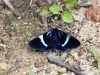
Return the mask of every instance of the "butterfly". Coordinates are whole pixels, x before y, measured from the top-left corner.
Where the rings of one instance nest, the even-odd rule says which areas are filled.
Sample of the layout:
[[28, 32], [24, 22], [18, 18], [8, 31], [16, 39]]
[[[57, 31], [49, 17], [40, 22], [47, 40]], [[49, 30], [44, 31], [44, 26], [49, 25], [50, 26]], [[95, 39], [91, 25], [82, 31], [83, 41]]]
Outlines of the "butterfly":
[[80, 46], [80, 43], [77, 39], [70, 35], [62, 31], [57, 29], [56, 27], [55, 29], [53, 29], [41, 35], [40, 35], [37, 37], [31, 40], [28, 45], [29, 45], [30, 48], [37, 50], [47, 51], [52, 49], [56, 49], [62, 51], [67, 51], [65, 50], [76, 48]]

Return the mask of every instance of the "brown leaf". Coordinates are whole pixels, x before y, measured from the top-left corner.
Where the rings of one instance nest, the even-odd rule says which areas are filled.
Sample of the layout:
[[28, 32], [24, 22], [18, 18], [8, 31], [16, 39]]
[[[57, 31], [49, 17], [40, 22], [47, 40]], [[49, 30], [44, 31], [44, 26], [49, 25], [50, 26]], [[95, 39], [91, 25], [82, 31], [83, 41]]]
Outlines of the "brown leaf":
[[85, 12], [86, 19], [92, 21], [96, 22], [100, 21], [100, 6], [90, 6]]
[[35, 63], [35, 67], [37, 68], [38, 67], [42, 67], [47, 63], [45, 62], [41, 59], [37, 59]]

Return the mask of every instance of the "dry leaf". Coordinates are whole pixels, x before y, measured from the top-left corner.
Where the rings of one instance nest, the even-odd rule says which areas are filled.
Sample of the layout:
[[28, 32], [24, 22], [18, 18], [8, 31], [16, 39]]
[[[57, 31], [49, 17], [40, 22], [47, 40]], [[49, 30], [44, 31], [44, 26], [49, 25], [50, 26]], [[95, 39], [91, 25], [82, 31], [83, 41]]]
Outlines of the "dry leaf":
[[90, 6], [86, 11], [85, 13], [86, 19], [92, 21], [96, 22], [100, 21], [100, 6]]

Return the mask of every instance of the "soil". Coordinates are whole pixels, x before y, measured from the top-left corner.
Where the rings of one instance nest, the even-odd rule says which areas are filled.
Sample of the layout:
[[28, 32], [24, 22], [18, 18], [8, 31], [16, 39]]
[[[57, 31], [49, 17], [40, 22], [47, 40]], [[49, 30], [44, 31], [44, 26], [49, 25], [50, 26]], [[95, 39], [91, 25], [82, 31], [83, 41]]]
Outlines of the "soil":
[[[29, 71], [32, 70], [38, 75], [40, 74], [38, 73], [43, 73], [47, 75], [76, 75], [72, 72], [67, 70], [64, 70], [67, 72], [61, 73], [63, 72], [59, 73], [58, 70], [61, 67], [54, 64], [50, 63], [47, 59], [48, 54], [53, 53], [60, 58], [61, 57], [63, 57], [62, 61], [64, 58], [63, 54], [66, 53], [66, 54], [69, 53], [69, 54], [65, 60], [64, 62], [67, 63], [75, 68], [80, 71], [86, 74], [87, 75], [99, 75], [99, 73], [97, 65], [97, 61], [94, 56], [92, 52], [92, 46], [94, 45], [98, 48], [99, 54], [100, 52], [100, 21], [98, 22], [94, 22], [87, 20], [86, 19], [84, 14], [87, 8], [83, 7], [77, 10], [73, 10], [72, 12], [75, 20], [75, 22], [68, 24], [65, 23], [61, 21], [57, 21], [55, 25], [53, 24], [55, 23], [48, 23], [49, 26], [48, 27], [49, 30], [53, 28], [54, 27], [56, 27], [61, 30], [73, 36], [78, 39], [81, 43], [81, 46], [75, 49], [69, 50], [65, 52], [61, 52], [56, 50], [52, 50], [47, 52], [38, 51], [30, 49], [28, 45], [28, 42], [34, 38], [44, 33], [45, 33], [45, 28], [41, 26], [40, 25], [39, 23], [43, 24], [42, 23], [38, 15], [38, 9], [35, 5], [34, 1], [26, 0], [20, 0], [14, 1], [16, 0], [11, 0], [11, 4], [17, 9], [20, 14], [19, 18], [18, 16], [17, 18], [12, 11], [6, 6], [2, 0], [0, 0], [0, 75], [29, 75]], [[94, 1], [90, 0], [91, 3]], [[99, 0], [97, 1], [100, 2]]]

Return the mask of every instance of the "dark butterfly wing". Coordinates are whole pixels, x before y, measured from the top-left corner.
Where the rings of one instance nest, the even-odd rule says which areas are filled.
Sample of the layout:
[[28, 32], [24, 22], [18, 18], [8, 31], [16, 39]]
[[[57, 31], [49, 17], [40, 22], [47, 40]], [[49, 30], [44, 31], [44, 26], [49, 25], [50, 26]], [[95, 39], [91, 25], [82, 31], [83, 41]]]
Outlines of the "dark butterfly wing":
[[42, 35], [41, 35], [34, 39], [29, 42], [29, 46], [33, 49], [45, 51], [47, 51], [51, 49], [55, 48], [59, 50], [64, 51], [68, 49], [77, 48], [79, 45], [80, 47], [80, 42], [75, 38], [71, 36], [68, 34], [66, 34], [66, 33], [55, 28], [56, 29], [51, 30], [47, 32]]
[[54, 45], [53, 44], [49, 44], [49, 40], [51, 39], [52, 30], [50, 31], [49, 31], [45, 33], [42, 35], [41, 35], [34, 39], [30, 41], [28, 45], [30, 46], [28, 47], [31, 47], [33, 49], [45, 51], [47, 51], [54, 48]]
[[80, 44], [80, 43], [77, 39], [70, 35], [65, 33], [65, 32], [58, 30], [58, 33], [57, 34], [59, 38], [58, 38], [60, 42], [61, 43], [56, 44], [56, 47], [55, 48], [59, 50], [66, 51], [64, 50], [76, 48], [81, 45]]

